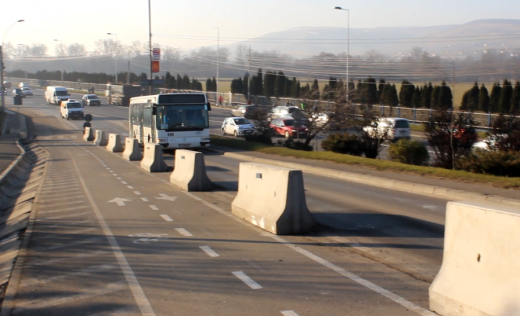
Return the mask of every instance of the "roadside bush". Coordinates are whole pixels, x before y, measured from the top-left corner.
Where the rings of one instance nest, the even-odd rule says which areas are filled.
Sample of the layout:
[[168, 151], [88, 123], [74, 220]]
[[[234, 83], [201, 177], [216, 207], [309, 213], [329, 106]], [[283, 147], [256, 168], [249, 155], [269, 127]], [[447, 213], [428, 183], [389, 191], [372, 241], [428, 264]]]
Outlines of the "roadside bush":
[[322, 148], [327, 151], [331, 151], [337, 153], [348, 154], [356, 156], [360, 156], [364, 153], [360, 142], [358, 136], [347, 133], [334, 133], [328, 135], [327, 139], [322, 142], [321, 145]]
[[459, 169], [470, 172], [497, 176], [512, 177], [520, 177], [520, 152], [488, 151], [480, 150], [476, 153], [462, 158], [457, 162], [457, 169]]
[[390, 160], [402, 163], [414, 165], [427, 165], [430, 157], [426, 147], [424, 144], [416, 140], [399, 139], [399, 141], [390, 145], [389, 150], [389, 156]]
[[263, 134], [259, 134], [245, 135], [244, 137], [246, 141], [258, 142], [270, 145], [272, 145], [272, 141], [271, 137], [267, 134], [261, 133]]
[[299, 141], [295, 141], [291, 138], [292, 139], [284, 140], [286, 141], [278, 140], [278, 146], [296, 150], [311, 151], [313, 151], [313, 147], [309, 145], [306, 145], [305, 142]]

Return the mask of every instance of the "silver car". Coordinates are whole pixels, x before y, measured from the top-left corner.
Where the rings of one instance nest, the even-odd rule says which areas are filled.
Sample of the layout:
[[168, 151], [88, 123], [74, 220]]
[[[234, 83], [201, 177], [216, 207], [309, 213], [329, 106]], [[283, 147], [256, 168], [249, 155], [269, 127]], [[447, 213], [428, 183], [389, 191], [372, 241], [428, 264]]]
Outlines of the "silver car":
[[230, 117], [224, 119], [221, 129], [224, 135], [229, 134], [236, 136], [234, 137], [249, 135], [254, 134], [255, 128], [250, 121], [243, 117]]

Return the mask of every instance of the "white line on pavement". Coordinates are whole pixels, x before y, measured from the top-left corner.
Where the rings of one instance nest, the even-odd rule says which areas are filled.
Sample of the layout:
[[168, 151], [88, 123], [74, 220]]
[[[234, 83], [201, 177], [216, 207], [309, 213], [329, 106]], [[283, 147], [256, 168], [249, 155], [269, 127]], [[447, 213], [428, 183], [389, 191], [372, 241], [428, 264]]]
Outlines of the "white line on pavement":
[[153, 309], [131, 268], [108, 225], [104, 219], [87, 186], [79, 171], [79, 168], [74, 160], [72, 160], [81, 184], [98, 219], [99, 223], [102, 228], [107, 239], [118, 262], [124, 275], [136, 302], [140, 309], [143, 316], [155, 316]]
[[243, 272], [241, 271], [236, 271], [231, 273], [235, 274], [234, 275], [248, 285], [250, 288], [255, 289], [260, 289], [263, 287], [254, 281]]
[[43, 220], [52, 220], [68, 218], [72, 217], [81, 216], [87, 214], [89, 214], [89, 212], [82, 212], [84, 213], [79, 213], [64, 215], [65, 216], [52, 217], [40, 218]]
[[48, 214], [62, 212], [75, 210], [80, 209], [88, 208], [88, 206], [79, 206], [71, 208], [57, 210], [47, 211], [39, 211], [38, 214]]
[[117, 178], [118, 180], [122, 180], [122, 178], [118, 177]]
[[71, 185], [55, 186], [53, 186], [45, 188], [45, 191], [54, 191], [58, 189], [65, 188], [67, 188], [79, 186], [78, 184], [73, 184]]
[[146, 202], [150, 201], [146, 198], [141, 198], [142, 201]]
[[219, 254], [217, 253], [208, 246], [199, 246], [200, 250], [201, 249], [205, 252], [211, 257], [219, 257]]
[[183, 235], [187, 237], [194, 236], [186, 230], [187, 229], [181, 228], [175, 228], [177, 232], [178, 232]]
[[300, 316], [297, 313], [292, 310], [288, 310], [286, 311], [281, 311], [282, 315], [287, 316]]
[[134, 194], [139, 195], [140, 195], [142, 194], [138, 191], [134, 191]]
[[[356, 282], [370, 289], [419, 314], [423, 316], [434, 316], [437, 315], [405, 299], [362, 278], [319, 257], [291, 243], [276, 235], [268, 235], [268, 236], [309, 258]], [[251, 227], [249, 224], [218, 207], [188, 192], [182, 192], [187, 195], [224, 215], [253, 229], [263, 234], [266, 232], [259, 228]]]
[[134, 189], [134, 187], [132, 186], [126, 186], [130, 189]]
[[163, 215], [160, 215], [165, 221], [169, 222], [173, 222], [173, 219], [167, 215], [165, 214], [161, 214]]
[[46, 208], [60, 206], [65, 206], [73, 204], [83, 204], [86, 202], [84, 201], [73, 201], [75, 202], [70, 202], [54, 204], [46, 204], [42, 203], [41, 206]]
[[159, 210], [159, 208], [157, 206], [153, 205], [149, 205], [150, 208], [155, 211]]
[[127, 182], [125, 181], [121, 181], [122, 184], [127, 185]]

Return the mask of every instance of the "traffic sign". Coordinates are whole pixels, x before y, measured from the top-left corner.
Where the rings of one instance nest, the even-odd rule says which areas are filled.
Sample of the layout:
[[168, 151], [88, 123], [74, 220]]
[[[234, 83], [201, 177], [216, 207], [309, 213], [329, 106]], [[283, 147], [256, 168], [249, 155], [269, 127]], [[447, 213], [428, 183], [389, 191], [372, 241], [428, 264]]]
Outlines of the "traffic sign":
[[152, 72], [155, 73], [160, 72], [160, 63], [161, 62], [153, 60], [155, 61], [152, 61]]
[[153, 48], [152, 55], [152, 60], [155, 61], [159, 61], [160, 59], [160, 48]]

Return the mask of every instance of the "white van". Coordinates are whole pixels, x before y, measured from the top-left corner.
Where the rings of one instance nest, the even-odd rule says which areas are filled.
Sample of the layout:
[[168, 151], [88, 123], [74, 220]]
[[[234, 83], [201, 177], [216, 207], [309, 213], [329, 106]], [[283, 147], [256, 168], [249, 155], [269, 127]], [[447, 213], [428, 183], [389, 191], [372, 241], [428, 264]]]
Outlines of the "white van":
[[70, 99], [66, 101], [62, 101], [60, 107], [60, 113], [62, 118], [66, 118], [67, 120], [76, 118], [79, 119], [83, 120], [84, 118], [84, 112], [82, 104], [78, 101]]
[[44, 95], [46, 100], [49, 104], [53, 104], [60, 105], [62, 101], [67, 101], [70, 97], [68, 91], [65, 87], [59, 86], [48, 86], [46, 90]]
[[377, 138], [384, 138], [393, 141], [397, 141], [404, 138], [409, 140], [411, 137], [410, 125], [408, 120], [403, 118], [380, 118], [378, 121], [373, 123], [369, 126], [365, 126], [363, 130], [368, 133], [370, 137]]

